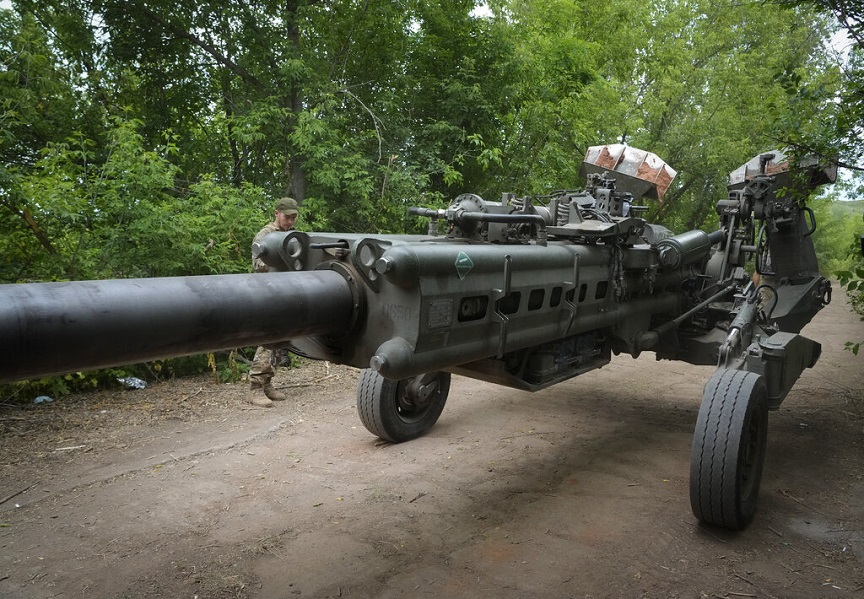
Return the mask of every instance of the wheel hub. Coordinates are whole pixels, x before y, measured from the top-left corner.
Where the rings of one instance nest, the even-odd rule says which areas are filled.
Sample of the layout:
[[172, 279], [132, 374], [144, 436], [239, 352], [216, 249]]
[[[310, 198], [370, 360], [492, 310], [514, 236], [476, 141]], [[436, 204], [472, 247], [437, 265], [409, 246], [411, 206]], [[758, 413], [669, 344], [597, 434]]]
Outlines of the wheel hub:
[[428, 406], [439, 387], [437, 377], [433, 374], [423, 374], [405, 381], [401, 388], [398, 399], [400, 410], [410, 411], [421, 410]]

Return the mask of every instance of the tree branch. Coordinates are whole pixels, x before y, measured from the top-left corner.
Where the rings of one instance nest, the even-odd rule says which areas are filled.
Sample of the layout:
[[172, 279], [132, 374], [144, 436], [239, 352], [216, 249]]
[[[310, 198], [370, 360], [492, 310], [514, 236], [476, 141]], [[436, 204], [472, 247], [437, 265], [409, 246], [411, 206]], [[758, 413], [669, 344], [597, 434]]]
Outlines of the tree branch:
[[188, 40], [211, 56], [215, 61], [229, 69], [229, 70], [260, 91], [267, 91], [268, 87], [261, 81], [251, 73], [220, 52], [214, 45], [199, 38], [192, 33], [168, 21], [161, 16], [142, 4], [140, 7], [143, 13], [149, 18], [162, 26], [179, 38]]
[[353, 93], [346, 89], [342, 89], [341, 92], [349, 96], [359, 103], [362, 108], [370, 115], [374, 124], [378, 141], [378, 162], [380, 162], [382, 158], [382, 144], [383, 142], [381, 133], [379, 127], [380, 119]]
[[7, 207], [9, 210], [24, 220], [28, 227], [32, 232], [42, 247], [50, 254], [56, 256], [58, 252], [48, 236], [41, 228], [36, 221], [28, 208], [20, 209], [7, 200], [3, 200], [0, 204]]

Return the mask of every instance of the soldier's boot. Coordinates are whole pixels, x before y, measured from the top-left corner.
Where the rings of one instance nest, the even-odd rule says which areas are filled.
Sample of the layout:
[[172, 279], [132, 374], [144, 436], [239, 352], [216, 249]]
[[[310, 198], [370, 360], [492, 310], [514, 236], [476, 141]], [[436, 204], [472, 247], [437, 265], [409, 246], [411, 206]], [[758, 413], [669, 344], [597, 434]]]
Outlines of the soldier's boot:
[[273, 401], [266, 395], [264, 386], [258, 385], [252, 385], [246, 396], [246, 401], [250, 404], [257, 407], [273, 407]]
[[267, 398], [273, 401], [284, 401], [288, 399], [288, 396], [284, 393], [274, 388], [270, 382], [263, 384], [263, 390]]

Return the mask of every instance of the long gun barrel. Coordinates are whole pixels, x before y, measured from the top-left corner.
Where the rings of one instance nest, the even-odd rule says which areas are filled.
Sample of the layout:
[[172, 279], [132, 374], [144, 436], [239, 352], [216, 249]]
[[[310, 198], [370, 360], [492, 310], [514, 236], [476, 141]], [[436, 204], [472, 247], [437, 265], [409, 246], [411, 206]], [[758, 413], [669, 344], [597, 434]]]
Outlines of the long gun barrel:
[[349, 283], [337, 271], [321, 270], [298, 273], [269, 273], [7, 285], [0, 286], [0, 381], [5, 382], [80, 370], [101, 368], [150, 360], [255, 345], [279, 343], [294, 338], [315, 335], [338, 335], [345, 332], [352, 318], [354, 301]]

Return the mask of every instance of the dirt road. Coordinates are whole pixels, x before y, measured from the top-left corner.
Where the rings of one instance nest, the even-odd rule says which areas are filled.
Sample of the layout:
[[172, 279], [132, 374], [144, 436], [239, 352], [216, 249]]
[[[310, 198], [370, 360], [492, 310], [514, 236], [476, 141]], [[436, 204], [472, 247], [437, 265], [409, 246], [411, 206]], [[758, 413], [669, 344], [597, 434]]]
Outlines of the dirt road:
[[864, 338], [864, 326], [838, 297], [804, 332], [824, 345], [820, 364], [806, 372], [779, 411], [771, 413], [768, 454], [758, 517], [748, 530], [735, 534], [699, 526], [691, 515], [688, 496], [690, 442], [702, 388], [713, 369], [620, 356], [606, 367], [534, 395], [456, 377], [442, 418], [428, 436], [400, 446], [378, 442], [359, 424], [354, 405], [355, 370], [316, 363], [279, 375], [278, 384], [293, 393], [293, 399], [267, 411], [242, 404], [243, 385], [218, 385], [205, 378], [153, 385], [146, 390], [91, 393], [40, 405], [0, 406], [0, 556], [0, 598], [94, 598], [449, 597], [458, 598], [593, 597], [668, 597], [864, 598], [864, 359], [842, 349], [845, 340]]

